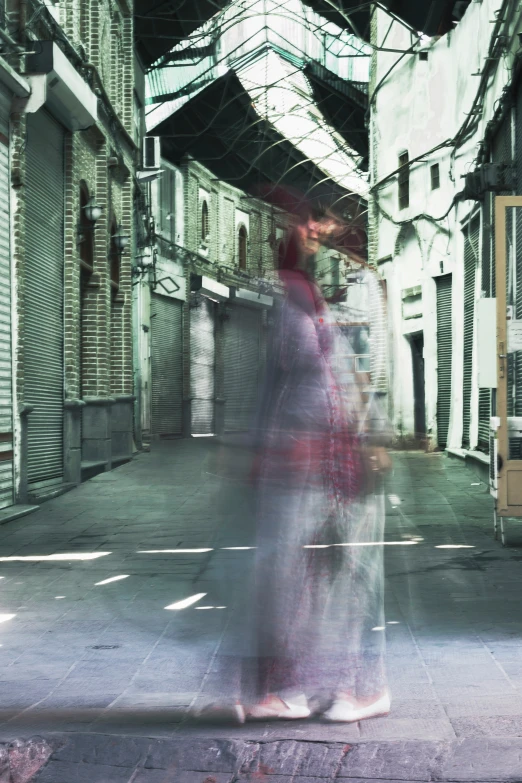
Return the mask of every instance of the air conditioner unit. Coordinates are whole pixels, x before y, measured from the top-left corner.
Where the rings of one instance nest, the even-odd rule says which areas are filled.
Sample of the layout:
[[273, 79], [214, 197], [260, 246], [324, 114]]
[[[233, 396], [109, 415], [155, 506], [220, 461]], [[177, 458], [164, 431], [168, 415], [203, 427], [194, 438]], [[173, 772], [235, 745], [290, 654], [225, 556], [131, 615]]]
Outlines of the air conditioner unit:
[[149, 170], [153, 169], [156, 170], [160, 168], [160, 156], [161, 152], [160, 145], [160, 136], [145, 136], [143, 140], [143, 168]]
[[515, 187], [514, 168], [513, 164], [499, 164], [487, 163], [479, 165], [481, 166], [465, 175], [465, 186], [460, 196], [465, 200], [482, 200], [485, 196], [487, 192], [497, 192], [510, 191]]

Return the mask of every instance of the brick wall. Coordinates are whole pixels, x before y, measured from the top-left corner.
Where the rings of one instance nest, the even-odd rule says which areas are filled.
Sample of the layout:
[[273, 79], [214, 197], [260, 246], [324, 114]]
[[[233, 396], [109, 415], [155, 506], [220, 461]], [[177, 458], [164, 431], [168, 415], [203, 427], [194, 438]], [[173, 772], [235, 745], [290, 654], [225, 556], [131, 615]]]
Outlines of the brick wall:
[[[94, 287], [87, 288], [84, 301], [88, 306], [87, 317], [81, 318], [80, 282], [81, 278], [80, 253], [78, 226], [81, 220], [80, 203], [80, 183], [83, 183], [89, 195], [98, 195], [96, 185], [96, 159], [101, 142], [99, 135], [94, 128], [84, 134], [68, 134], [66, 138], [65, 165], [65, 244], [64, 287], [65, 329], [64, 338], [65, 360], [65, 396], [71, 399], [81, 397], [87, 380], [92, 385], [92, 381], [89, 350], [90, 344], [90, 333], [93, 328], [91, 311], [96, 310], [91, 304]], [[80, 366], [80, 355], [84, 357], [84, 367]], [[84, 335], [79, 324], [82, 323]]]
[[[65, 397], [71, 399], [86, 396], [107, 396], [111, 394], [131, 394], [133, 389], [131, 303], [131, 260], [128, 250], [121, 260], [119, 297], [113, 313], [109, 273], [110, 223], [113, 213], [130, 236], [133, 229], [133, 195], [131, 174], [135, 166], [135, 152], [116, 121], [111, 116], [111, 106], [104, 105], [100, 110], [98, 124], [86, 132], [67, 133], [65, 149], [65, 230], [64, 288], [65, 327], [64, 334], [65, 368]], [[132, 133], [134, 64], [132, 37], [132, 8], [126, 0], [96, 0], [63, 0], [60, 6], [60, 20], [67, 37], [98, 71], [116, 118]], [[24, 156], [25, 119], [14, 117], [14, 135], [12, 177], [21, 183], [14, 204], [14, 246], [19, 302], [23, 304]], [[93, 234], [93, 271], [85, 287], [82, 306], [80, 251], [78, 228], [80, 221], [80, 186], [81, 182], [104, 210]], [[15, 362], [18, 374], [18, 397], [23, 400], [23, 344], [16, 348]], [[42, 36], [48, 36], [43, 14], [34, 31]], [[18, 331], [23, 334], [23, 307], [20, 306]]]
[[290, 220], [286, 214], [277, 211], [277, 220], [271, 206], [255, 199], [249, 198], [241, 191], [223, 182], [217, 182], [209, 170], [195, 161], [185, 160], [181, 167], [184, 176], [185, 188], [185, 246], [194, 253], [200, 252], [201, 214], [200, 190], [205, 191], [211, 195], [208, 200], [210, 236], [208, 260], [231, 269], [238, 269], [238, 249], [236, 219], [236, 210], [247, 213], [250, 219], [247, 270], [252, 276], [268, 275], [274, 268], [274, 251], [269, 239], [274, 230], [275, 222], [284, 227], [288, 225]]

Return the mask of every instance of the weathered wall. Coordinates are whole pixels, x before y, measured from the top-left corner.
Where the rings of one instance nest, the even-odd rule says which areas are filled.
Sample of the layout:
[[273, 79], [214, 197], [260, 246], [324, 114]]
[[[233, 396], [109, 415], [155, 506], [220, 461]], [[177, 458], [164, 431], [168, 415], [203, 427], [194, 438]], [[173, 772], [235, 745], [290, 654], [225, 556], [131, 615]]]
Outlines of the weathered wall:
[[[379, 52], [374, 57], [373, 95], [371, 124], [373, 201], [370, 206], [370, 255], [387, 283], [392, 351], [393, 420], [398, 431], [407, 436], [413, 434], [413, 385], [409, 336], [422, 331], [424, 338], [427, 430], [431, 445], [437, 443], [437, 356], [436, 279], [439, 275], [451, 273], [453, 277], [453, 351], [452, 408], [448, 446], [460, 448], [462, 436], [463, 329], [463, 256], [466, 222], [476, 203], [460, 200], [452, 210], [452, 200], [463, 188], [463, 176], [472, 169], [477, 150], [503, 90], [510, 78], [509, 67], [518, 48], [516, 19], [508, 20], [505, 30], [507, 50], [505, 56], [495, 63], [476, 129], [465, 143], [455, 147], [454, 138], [472, 109], [487, 55], [494, 22], [502, 0], [484, 0], [470, 4], [463, 18], [453, 31], [439, 39], [425, 40], [422, 45], [428, 56], [427, 61], [420, 59], [418, 52], [403, 55]], [[377, 15], [373, 43], [381, 44], [387, 34], [385, 46], [391, 49], [407, 50], [413, 45], [409, 32], [398, 23], [390, 24], [390, 18], [380, 11]], [[420, 160], [410, 165], [410, 206], [399, 209], [397, 168], [399, 154], [408, 150], [410, 161], [422, 155]], [[476, 361], [474, 360], [471, 429], [471, 447], [476, 446], [478, 427], [478, 387]], [[422, 291], [417, 314], [403, 305], [404, 290], [419, 285]], [[432, 190], [430, 167], [438, 162], [440, 170], [440, 188]]]
[[[110, 467], [112, 457], [130, 456], [132, 452], [132, 415], [127, 415], [133, 391], [131, 296], [131, 257], [128, 249], [121, 257], [118, 295], [113, 297], [110, 279], [110, 253], [112, 229], [115, 221], [131, 237], [133, 229], [133, 173], [136, 167], [136, 146], [130, 135], [134, 133], [134, 70], [132, 5], [125, 0], [108, 0], [92, 3], [87, 0], [66, 0], [52, 11], [74, 49], [63, 44], [66, 55], [98, 96], [98, 122], [88, 130], [65, 133], [64, 367], [64, 473], [66, 482], [78, 482], [81, 476], [80, 455], [81, 450], [78, 400], [106, 400], [104, 450], [99, 459]], [[13, 116], [12, 175], [15, 188], [12, 202], [13, 246], [17, 319], [15, 326], [17, 335], [23, 334], [25, 234], [25, 118], [22, 112]], [[102, 216], [93, 229], [93, 267], [82, 297], [81, 274], [81, 225], [80, 190], [82, 185], [103, 209]], [[14, 355], [16, 381], [17, 416], [23, 415], [24, 387], [24, 343], [17, 337]], [[42, 39], [53, 37], [53, 29], [45, 12], [31, 16], [30, 33]], [[17, 454], [17, 494], [23, 495], [20, 478], [23, 474], [22, 455]], [[12, 8], [9, 20], [14, 24], [18, 21], [17, 9]], [[89, 421], [84, 414], [84, 440], [89, 434]]]

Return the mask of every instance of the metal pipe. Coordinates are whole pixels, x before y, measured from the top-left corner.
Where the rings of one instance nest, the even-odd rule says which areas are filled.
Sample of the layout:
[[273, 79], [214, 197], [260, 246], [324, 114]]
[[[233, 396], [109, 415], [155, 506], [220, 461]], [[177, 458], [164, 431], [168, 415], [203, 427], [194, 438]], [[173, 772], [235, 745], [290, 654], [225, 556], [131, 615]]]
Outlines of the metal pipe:
[[25, 49], [14, 41], [12, 37], [0, 26], [0, 38], [18, 53], [22, 54], [25, 53]]

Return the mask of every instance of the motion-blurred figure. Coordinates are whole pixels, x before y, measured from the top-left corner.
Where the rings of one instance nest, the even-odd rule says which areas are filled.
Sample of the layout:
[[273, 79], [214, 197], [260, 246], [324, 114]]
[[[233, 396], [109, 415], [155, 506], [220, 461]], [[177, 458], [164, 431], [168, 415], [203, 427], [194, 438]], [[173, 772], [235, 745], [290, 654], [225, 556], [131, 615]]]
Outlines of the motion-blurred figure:
[[319, 250], [326, 221], [307, 212], [293, 229], [280, 258], [280, 276], [285, 292], [274, 328], [257, 423], [257, 456], [255, 472], [257, 519], [254, 603], [255, 654], [244, 671], [240, 710], [249, 718], [270, 719], [306, 718], [314, 711], [323, 712], [326, 720], [351, 722], [390, 712], [390, 699], [386, 683], [384, 660], [383, 569], [384, 504], [379, 475], [388, 468], [386, 421], [359, 380], [354, 366], [342, 359], [354, 353], [333, 318], [319, 288], [310, 272], [312, 260]]

